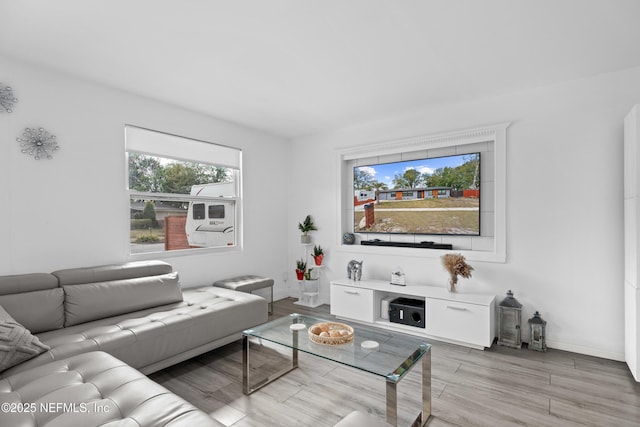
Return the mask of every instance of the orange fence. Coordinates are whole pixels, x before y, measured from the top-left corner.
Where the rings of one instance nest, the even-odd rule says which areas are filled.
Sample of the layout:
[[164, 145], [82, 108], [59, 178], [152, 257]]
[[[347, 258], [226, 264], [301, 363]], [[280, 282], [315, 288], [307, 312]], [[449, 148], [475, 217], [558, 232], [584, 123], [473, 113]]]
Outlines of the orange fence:
[[185, 230], [187, 216], [167, 216], [164, 221], [165, 241], [165, 250], [173, 250], [188, 249], [190, 248]]
[[365, 226], [366, 228], [370, 228], [374, 223], [375, 221], [374, 206], [373, 202], [368, 204], [364, 205], [365, 215]]

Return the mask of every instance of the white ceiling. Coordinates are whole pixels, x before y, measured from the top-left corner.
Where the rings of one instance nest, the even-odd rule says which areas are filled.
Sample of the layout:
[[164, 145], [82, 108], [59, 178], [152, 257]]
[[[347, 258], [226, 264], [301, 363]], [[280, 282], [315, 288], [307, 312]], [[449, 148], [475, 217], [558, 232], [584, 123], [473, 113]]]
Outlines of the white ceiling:
[[0, 0], [0, 55], [48, 67], [135, 93], [290, 138], [334, 129], [419, 108], [427, 108], [640, 66], [640, 0], [197, 0]]

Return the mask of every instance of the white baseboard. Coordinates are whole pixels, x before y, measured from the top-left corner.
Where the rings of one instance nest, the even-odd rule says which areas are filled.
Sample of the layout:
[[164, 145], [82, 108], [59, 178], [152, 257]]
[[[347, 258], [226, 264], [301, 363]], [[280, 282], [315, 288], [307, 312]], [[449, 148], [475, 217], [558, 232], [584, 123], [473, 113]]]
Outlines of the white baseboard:
[[550, 348], [577, 353], [606, 359], [624, 362], [625, 358], [624, 351], [620, 352], [617, 352], [604, 349], [585, 346], [569, 343], [557, 341], [551, 341], [547, 341], [547, 346]]
[[298, 297], [297, 293], [296, 295], [290, 295], [292, 294], [291, 290], [287, 288], [281, 289], [274, 287], [274, 293], [273, 297], [275, 301], [291, 297], [297, 298]]

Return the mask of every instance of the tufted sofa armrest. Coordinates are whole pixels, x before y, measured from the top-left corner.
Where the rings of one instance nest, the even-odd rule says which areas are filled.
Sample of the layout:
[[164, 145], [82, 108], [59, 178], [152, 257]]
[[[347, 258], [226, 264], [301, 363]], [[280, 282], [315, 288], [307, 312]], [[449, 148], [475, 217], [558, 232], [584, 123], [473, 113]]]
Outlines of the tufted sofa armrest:
[[79, 426], [85, 427], [98, 426], [108, 427], [123, 426], [147, 427], [218, 426], [222, 425], [190, 404], [114, 357], [104, 352], [90, 352], [46, 364], [5, 378], [0, 381], [0, 402], [4, 403], [0, 415], [0, 426], [28, 427]]

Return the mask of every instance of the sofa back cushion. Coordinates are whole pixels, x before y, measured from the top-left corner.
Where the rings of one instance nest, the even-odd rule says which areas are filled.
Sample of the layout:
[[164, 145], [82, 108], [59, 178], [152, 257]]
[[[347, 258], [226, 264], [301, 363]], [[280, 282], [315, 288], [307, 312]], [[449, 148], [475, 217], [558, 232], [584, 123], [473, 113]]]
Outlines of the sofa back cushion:
[[69, 285], [64, 285], [65, 300], [64, 304], [65, 320], [65, 327], [144, 309], [182, 301], [182, 293], [177, 272], [161, 275], [140, 277], [128, 279]]
[[4, 276], [0, 276], [0, 295], [16, 294], [19, 293], [30, 292], [42, 290], [53, 289], [58, 287], [58, 281], [56, 277], [50, 274], [44, 273], [32, 273], [30, 274], [10, 275]]
[[149, 276], [163, 275], [172, 272], [172, 266], [166, 262], [155, 260], [132, 262], [121, 264], [94, 266], [95, 267], [76, 268], [59, 270], [52, 273], [58, 280], [60, 286], [112, 281]]
[[0, 305], [19, 323], [33, 333], [39, 333], [61, 328], [64, 326], [64, 291], [60, 288], [0, 296]]
[[0, 276], [0, 304], [14, 319], [33, 333], [37, 333], [62, 328], [64, 323], [64, 308], [63, 304], [64, 294], [62, 289], [58, 288], [58, 281], [56, 277], [50, 274], [42, 273], [33, 273], [17, 275]]

